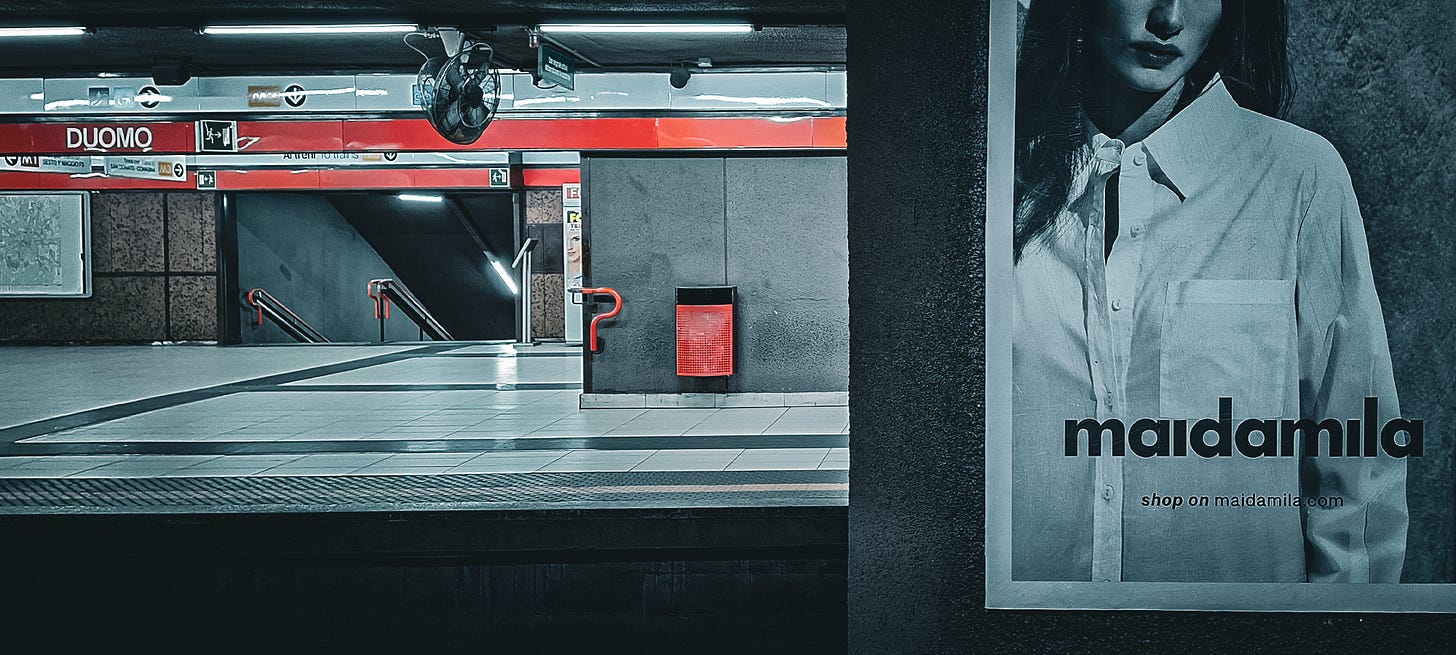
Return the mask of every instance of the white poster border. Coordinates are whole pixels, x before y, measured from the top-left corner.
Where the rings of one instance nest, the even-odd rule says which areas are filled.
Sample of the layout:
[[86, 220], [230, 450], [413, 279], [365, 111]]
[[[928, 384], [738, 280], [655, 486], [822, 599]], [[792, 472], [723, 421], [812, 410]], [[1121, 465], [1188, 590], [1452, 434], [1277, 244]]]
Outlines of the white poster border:
[[1012, 579], [1012, 504], [1013, 484], [1011, 454], [1012, 381], [1012, 327], [1008, 319], [1012, 312], [1012, 232], [1016, 41], [1018, 0], [995, 0], [991, 2], [988, 69], [986, 264], [986, 369], [985, 606], [989, 609], [1220, 611], [1237, 612], [1393, 612], [1456, 613], [1456, 583], [1357, 584], [1324, 583], [1086, 582], [1017, 581]]

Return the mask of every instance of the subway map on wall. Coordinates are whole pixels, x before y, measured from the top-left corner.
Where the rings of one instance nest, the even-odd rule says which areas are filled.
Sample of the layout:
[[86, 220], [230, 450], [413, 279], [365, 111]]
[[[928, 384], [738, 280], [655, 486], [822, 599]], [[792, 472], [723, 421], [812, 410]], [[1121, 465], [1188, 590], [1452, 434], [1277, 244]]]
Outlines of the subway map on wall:
[[85, 262], [86, 216], [86, 196], [81, 194], [0, 194], [0, 296], [78, 296], [87, 294]]

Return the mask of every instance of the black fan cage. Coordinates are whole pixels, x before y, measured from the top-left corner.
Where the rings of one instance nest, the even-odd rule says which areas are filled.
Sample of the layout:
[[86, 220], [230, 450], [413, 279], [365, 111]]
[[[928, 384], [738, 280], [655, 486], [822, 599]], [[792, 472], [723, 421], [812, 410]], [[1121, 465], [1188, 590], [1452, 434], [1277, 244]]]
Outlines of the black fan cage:
[[441, 135], [457, 144], [467, 145], [478, 140], [491, 120], [495, 117], [500, 103], [500, 75], [494, 65], [492, 51], [488, 45], [482, 43], [468, 46], [455, 56], [442, 60], [431, 59], [422, 67], [419, 77], [421, 103], [429, 120]]

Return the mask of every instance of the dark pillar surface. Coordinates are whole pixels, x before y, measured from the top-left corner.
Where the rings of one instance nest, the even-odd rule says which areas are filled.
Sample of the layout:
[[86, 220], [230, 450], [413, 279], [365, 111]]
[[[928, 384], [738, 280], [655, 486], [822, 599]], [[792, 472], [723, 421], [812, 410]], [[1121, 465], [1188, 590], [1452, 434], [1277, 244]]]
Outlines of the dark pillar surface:
[[[848, 357], [847, 250], [845, 230], [845, 158], [838, 156], [755, 156], [719, 157], [589, 157], [584, 168], [588, 283], [618, 289], [624, 297], [624, 312], [604, 324], [605, 351], [592, 357], [589, 391], [597, 393], [720, 393], [829, 392], [846, 390]], [[688, 378], [676, 376], [674, 289], [679, 286], [714, 286], [737, 285], [735, 374], [728, 378]]]
[[[1447, 652], [1456, 636], [1456, 618], [1439, 615], [1402, 615], [984, 611], [984, 324], [1006, 317], [984, 317], [984, 167], [988, 1], [953, 4], [921, 0], [894, 3], [849, 0], [849, 136], [852, 440], [849, 595], [850, 653], [1038, 653]], [[1341, 2], [1338, 44], [1396, 54], [1410, 49], [1409, 44], [1351, 36], [1361, 20], [1389, 20], [1354, 2]], [[1418, 173], [1433, 161], [1425, 158], [1402, 163], [1407, 173], [1433, 185], [1423, 199], [1450, 188], [1449, 177]], [[1399, 193], [1412, 195], [1408, 185], [1381, 192], [1356, 185], [1366, 209], [1385, 205]], [[1423, 14], [1444, 14], [1433, 1], [1404, 11], [1401, 23], [1420, 33], [1426, 30]], [[1450, 98], [1449, 67], [1444, 75], [1428, 78], [1423, 90]], [[1294, 29], [1314, 29], [1296, 12], [1326, 3], [1295, 3]], [[1380, 96], [1386, 105], [1401, 97], [1426, 98], [1404, 92]], [[1305, 116], [1321, 115], [1312, 102], [1298, 110]], [[1320, 90], [1310, 100], [1341, 96]], [[1393, 350], [1403, 337], [1392, 333]]]
[[583, 168], [587, 284], [616, 288], [624, 297], [624, 311], [601, 330], [608, 346], [591, 360], [591, 392], [668, 393], [722, 390], [700, 388], [699, 379], [677, 378], [673, 341], [675, 320], [674, 287], [725, 284], [724, 219], [724, 162], [717, 158], [589, 158]]
[[729, 382], [729, 392], [845, 391], [848, 377], [848, 330], [845, 159], [841, 157], [726, 159], [726, 226], [727, 280], [739, 288], [737, 356], [741, 371]]

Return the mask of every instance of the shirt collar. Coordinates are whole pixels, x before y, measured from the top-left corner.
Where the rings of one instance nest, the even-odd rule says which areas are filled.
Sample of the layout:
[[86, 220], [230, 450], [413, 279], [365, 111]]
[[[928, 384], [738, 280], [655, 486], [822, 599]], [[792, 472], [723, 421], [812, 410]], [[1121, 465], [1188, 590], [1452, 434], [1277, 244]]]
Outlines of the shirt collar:
[[[1186, 197], [1196, 183], [1205, 178], [1212, 167], [1221, 160], [1236, 143], [1233, 137], [1236, 113], [1241, 110], [1230, 94], [1221, 78], [1216, 75], [1197, 98], [1147, 137], [1141, 144], [1148, 153], [1154, 165], [1181, 196]], [[1094, 158], [1111, 150], [1121, 153], [1121, 143], [1101, 133], [1088, 121], [1087, 143]]]

